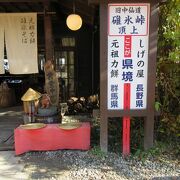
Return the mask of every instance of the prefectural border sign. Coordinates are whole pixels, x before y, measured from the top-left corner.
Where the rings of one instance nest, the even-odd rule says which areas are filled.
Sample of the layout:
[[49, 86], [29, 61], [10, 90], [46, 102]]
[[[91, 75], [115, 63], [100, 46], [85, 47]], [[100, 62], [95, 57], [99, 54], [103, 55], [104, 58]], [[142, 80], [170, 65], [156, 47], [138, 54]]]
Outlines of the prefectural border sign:
[[157, 40], [158, 30], [158, 7], [160, 0], [138, 0], [138, 2], [134, 0], [88, 0], [92, 3], [98, 3], [100, 6], [100, 145], [102, 150], [106, 152], [108, 151], [108, 117], [123, 117], [123, 154], [126, 155], [130, 153], [130, 117], [139, 117], [144, 118], [144, 148], [147, 149], [153, 146], [154, 124], [154, 111], [155, 91], [156, 69]]
[[[150, 4], [108, 4], [108, 109], [113, 110], [124, 109], [127, 105], [125, 104], [129, 103], [130, 105], [129, 109], [146, 109], [147, 100], [147, 84], [148, 62], [148, 49], [149, 27], [149, 12]], [[129, 102], [124, 104], [124, 94], [130, 93], [130, 97]]]

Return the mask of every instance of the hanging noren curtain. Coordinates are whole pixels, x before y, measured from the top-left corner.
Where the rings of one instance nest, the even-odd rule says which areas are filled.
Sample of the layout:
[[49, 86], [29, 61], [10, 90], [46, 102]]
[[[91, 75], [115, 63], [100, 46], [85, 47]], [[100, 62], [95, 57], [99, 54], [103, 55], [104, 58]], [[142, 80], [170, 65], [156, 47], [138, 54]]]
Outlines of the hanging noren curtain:
[[9, 65], [9, 72], [12, 74], [25, 74], [38, 73], [37, 44], [37, 14], [35, 13], [5, 13], [4, 16], [5, 21], [4, 25], [5, 29], [5, 39], [7, 54]]

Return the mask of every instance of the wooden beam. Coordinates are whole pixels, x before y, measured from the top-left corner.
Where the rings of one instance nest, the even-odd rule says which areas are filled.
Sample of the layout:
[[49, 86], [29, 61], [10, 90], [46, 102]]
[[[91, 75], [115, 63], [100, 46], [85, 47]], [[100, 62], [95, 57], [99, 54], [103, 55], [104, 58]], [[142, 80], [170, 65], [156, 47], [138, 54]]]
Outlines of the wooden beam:
[[5, 11], [8, 12], [43, 12], [44, 8], [43, 9], [43, 4], [41, 3], [36, 3], [22, 2], [24, 3], [20, 2], [19, 3], [13, 2], [0, 2], [0, 7], [2, 7], [6, 8]]
[[6, 5], [12, 9], [12, 12], [17, 11], [17, 12], [21, 11], [18, 7], [13, 4], [9, 3]]
[[45, 11], [44, 16], [44, 24], [45, 40], [45, 55], [46, 61], [48, 60], [52, 60], [53, 62], [53, 51], [52, 36], [53, 38], [52, 34], [52, 30], [51, 15], [50, 15], [46, 13], [49, 9], [50, 4], [49, 1], [44, 1], [44, 13]]
[[[88, 17], [80, 13], [77, 13], [82, 17], [83, 23], [84, 25], [84, 21], [86, 24], [93, 25], [93, 21], [91, 17]], [[69, 14], [73, 13], [72, 12], [64, 8], [60, 11], [67, 17]]]
[[7, 2], [20, 3], [28, 2], [35, 3], [40, 2], [44, 2], [44, 0], [0, 0], [0, 4], [2, 2]]
[[107, 67], [107, 63], [104, 62], [107, 60], [107, 40], [108, 42], [107, 35], [107, 15], [106, 0], [102, 0], [101, 2], [100, 9], [100, 146], [102, 151], [107, 152], [108, 150], [108, 117], [107, 112], [108, 114], [107, 107]]
[[0, 8], [3, 9], [3, 12], [8, 12], [8, 10], [6, 6], [2, 5], [1, 6]]
[[148, 60], [149, 58], [148, 65], [148, 80], [147, 89], [149, 90], [147, 94], [147, 109], [148, 111], [146, 119], [145, 117], [144, 130], [144, 148], [147, 149], [151, 148], [153, 146], [154, 136], [154, 111], [155, 95], [156, 75], [156, 67], [157, 49], [158, 29], [159, 18], [158, 1], [153, 1], [155, 2], [151, 3], [150, 25], [149, 32], [149, 55]]
[[[102, 2], [99, 0], [88, 0], [88, 4], [100, 4]], [[155, 0], [155, 1], [164, 3], [165, 2], [168, 0]], [[119, 3], [120, 3], [124, 2], [121, 0], [116, 1]], [[126, 2], [126, 1], [127, 0], [123, 1]], [[133, 2], [132, 0], [131, 4]], [[109, 1], [110, 1], [111, 0], [109, 0]], [[140, 0], [140, 2], [141, 2], [141, 1]], [[143, 1], [142, 0], [142, 2], [143, 2]], [[128, 3], [129, 3], [129, 2], [128, 1]]]
[[[30, 11], [32, 11], [32, 12], [35, 11], [34, 9], [33, 9], [34, 7], [32, 8], [32, 6], [28, 2], [25, 3], [26, 5], [30, 9]], [[33, 5], [34, 6], [34, 5]], [[36, 10], [37, 11], [37, 10]]]
[[38, 2], [40, 3], [34, 3], [26, 2], [26, 5], [34, 11], [38, 11], [36, 12], [43, 11], [44, 10], [43, 3]]
[[27, 12], [32, 10], [29, 10], [28, 6], [24, 3], [17, 3], [19, 4], [15, 3], [15, 6], [14, 3], [12, 3], [13, 5], [11, 6], [14, 6], [18, 7], [18, 10], [19, 8], [21, 12]]
[[94, 4], [90, 4], [87, 0], [86, 1], [82, 0], [76, 0], [76, 3], [82, 5], [80, 6], [84, 5], [82, 6], [88, 6], [90, 8], [95, 9], [95, 5]]
[[[65, 14], [65, 19], [69, 14], [73, 13], [73, 6], [72, 6], [73, 4], [69, 2], [56, 2], [56, 6], [57, 5], [55, 9], [55, 10], [57, 13], [58, 15], [60, 11], [64, 16]], [[83, 12], [79, 7], [78, 9], [78, 5], [76, 5], [76, 10], [75, 12], [81, 16], [83, 20], [83, 24], [85, 22], [86, 24], [93, 25], [93, 11], [90, 11], [92, 9], [91, 7], [87, 8], [89, 9], [89, 12], [87, 12], [83, 10]], [[87, 9], [86, 7], [83, 8]], [[87, 5], [86, 5], [87, 7], [89, 6]]]
[[[75, 8], [75, 13], [80, 14], [78, 15], [82, 16], [83, 20], [84, 18], [87, 24], [91, 24], [92, 26], [93, 22], [93, 17], [94, 15], [91, 7], [88, 6], [88, 4], [84, 6], [84, 5], [76, 3]], [[73, 5], [72, 3], [63, 1], [64, 2], [60, 2], [58, 3], [62, 8], [62, 10], [61, 11], [68, 15], [69, 14], [73, 13]]]
[[0, 12], [3, 12], [4, 14], [5, 10], [1, 5], [0, 8]]
[[88, 0], [88, 4], [100, 4], [100, 0]]

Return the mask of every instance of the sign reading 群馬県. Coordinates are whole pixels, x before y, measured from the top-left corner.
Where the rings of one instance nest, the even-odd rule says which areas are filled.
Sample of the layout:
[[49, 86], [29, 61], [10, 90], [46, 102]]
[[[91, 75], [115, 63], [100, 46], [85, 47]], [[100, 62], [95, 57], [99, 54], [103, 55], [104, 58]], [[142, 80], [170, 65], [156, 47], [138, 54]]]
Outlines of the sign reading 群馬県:
[[[108, 4], [108, 110], [135, 109], [146, 109], [147, 105], [147, 86], [148, 64], [148, 50], [149, 28], [149, 18], [150, 4]], [[129, 93], [130, 98], [127, 97]]]

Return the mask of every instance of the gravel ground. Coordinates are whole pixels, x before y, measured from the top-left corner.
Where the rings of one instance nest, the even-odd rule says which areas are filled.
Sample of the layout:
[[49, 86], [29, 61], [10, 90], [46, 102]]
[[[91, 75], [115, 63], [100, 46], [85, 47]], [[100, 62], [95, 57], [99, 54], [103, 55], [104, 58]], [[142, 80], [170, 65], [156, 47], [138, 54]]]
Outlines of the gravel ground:
[[29, 179], [37, 179], [72, 180], [110, 180], [133, 179], [147, 179], [162, 180], [160, 179], [175, 180], [180, 179], [180, 165], [179, 160], [166, 155], [158, 156], [158, 158], [151, 158], [141, 161], [137, 158], [133, 157], [124, 158], [121, 156], [113, 153], [103, 154], [98, 154], [94, 155], [91, 151], [76, 151], [64, 150], [62, 151], [34, 152], [30, 152], [25, 154], [21, 156], [21, 160], [25, 165], [24, 172], [29, 172]]

